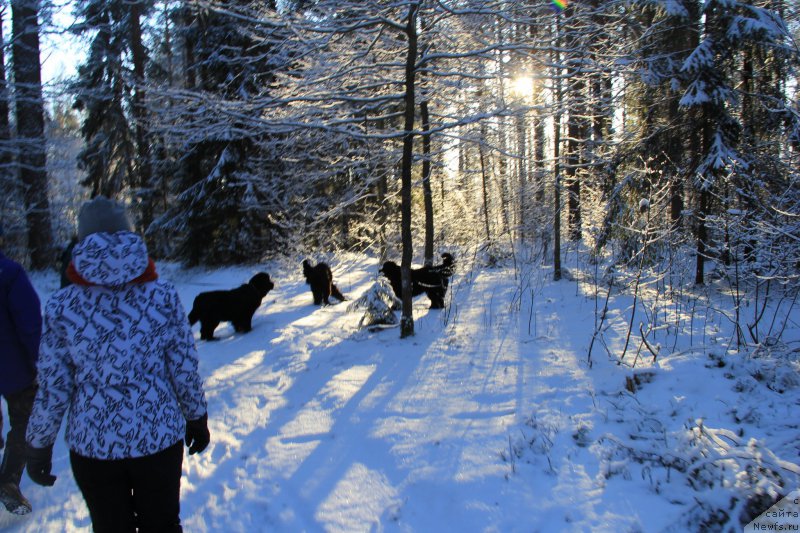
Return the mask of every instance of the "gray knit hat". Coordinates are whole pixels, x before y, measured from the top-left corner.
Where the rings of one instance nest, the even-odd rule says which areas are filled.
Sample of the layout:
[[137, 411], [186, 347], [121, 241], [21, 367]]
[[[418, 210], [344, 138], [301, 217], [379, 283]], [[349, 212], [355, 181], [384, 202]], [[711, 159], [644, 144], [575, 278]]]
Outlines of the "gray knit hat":
[[115, 233], [119, 231], [133, 231], [133, 227], [128, 218], [124, 206], [103, 196], [98, 196], [87, 202], [82, 206], [78, 215], [78, 237], [80, 241], [90, 234], [103, 232], [110, 233]]

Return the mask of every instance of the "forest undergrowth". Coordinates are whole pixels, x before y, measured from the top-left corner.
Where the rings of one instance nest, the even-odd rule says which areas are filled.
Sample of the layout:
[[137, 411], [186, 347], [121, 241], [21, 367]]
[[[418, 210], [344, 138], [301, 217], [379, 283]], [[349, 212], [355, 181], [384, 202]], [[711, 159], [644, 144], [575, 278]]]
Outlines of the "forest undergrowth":
[[[694, 285], [691, 272], [679, 270], [677, 260], [621, 264], [595, 258], [578, 247], [564, 254], [571, 260], [560, 283], [575, 284], [575, 298], [593, 306], [594, 329], [586, 338], [586, 354], [582, 364], [593, 385], [591, 413], [558, 421], [545, 413], [547, 407], [530, 414], [523, 426], [509, 430], [509, 449], [501, 451], [502, 458], [510, 464], [515, 476], [560, 476], [565, 456], [574, 462], [583, 453], [592, 458], [594, 487], [610, 495], [640, 491], [651, 497], [657, 496], [676, 509], [675, 519], [664, 524], [667, 531], [738, 531], [800, 485], [800, 421], [795, 414], [800, 406], [800, 322], [796, 283], [781, 283], [753, 275], [733, 277], [730, 267], [715, 264], [704, 286]], [[530, 322], [535, 300], [547, 292], [551, 265], [530, 264], [518, 267], [520, 323]]]

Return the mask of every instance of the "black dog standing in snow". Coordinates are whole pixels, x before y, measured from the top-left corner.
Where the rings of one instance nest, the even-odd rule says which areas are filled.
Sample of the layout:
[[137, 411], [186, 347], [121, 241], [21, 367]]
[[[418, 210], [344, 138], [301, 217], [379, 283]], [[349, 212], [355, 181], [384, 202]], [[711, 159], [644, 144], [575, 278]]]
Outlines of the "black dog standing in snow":
[[332, 296], [340, 301], [345, 301], [345, 298], [333, 282], [332, 271], [327, 263], [321, 262], [312, 267], [308, 260], [304, 260], [302, 264], [304, 276], [312, 291], [313, 299], [315, 305], [330, 305], [329, 299]]
[[[455, 266], [453, 256], [448, 253], [442, 253], [443, 264], [411, 269], [412, 297], [418, 296], [419, 294], [426, 293], [431, 302], [430, 309], [439, 309], [444, 308], [444, 300], [449, 283], [449, 279], [453, 274]], [[396, 296], [402, 299], [401, 267], [392, 261], [386, 261], [380, 271], [390, 282]]]
[[236, 332], [249, 332], [252, 328], [251, 323], [253, 315], [260, 305], [263, 298], [274, 288], [274, 284], [267, 273], [262, 272], [253, 276], [248, 283], [231, 290], [219, 290], [200, 293], [194, 300], [192, 309], [188, 316], [191, 326], [200, 320], [201, 326], [201, 340], [214, 340], [214, 331], [219, 324], [224, 321], [231, 322]]

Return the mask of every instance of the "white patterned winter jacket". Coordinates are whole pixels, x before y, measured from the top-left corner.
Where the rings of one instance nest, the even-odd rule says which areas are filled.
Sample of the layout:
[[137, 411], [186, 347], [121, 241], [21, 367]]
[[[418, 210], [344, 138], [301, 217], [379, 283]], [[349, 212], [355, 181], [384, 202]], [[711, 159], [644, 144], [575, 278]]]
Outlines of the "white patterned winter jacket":
[[154, 270], [141, 237], [131, 232], [89, 234], [73, 251], [73, 268], [86, 284], [74, 284], [54, 293], [45, 306], [43, 331], [38, 362], [39, 387], [27, 431], [27, 441], [36, 448], [49, 446], [56, 440], [63, 416], [67, 412], [66, 439], [69, 449], [83, 456], [98, 459], [116, 459], [146, 456], [168, 448], [184, 437], [185, 421], [199, 418], [207, 411], [194, 340], [184, 309], [173, 286], [162, 280], [141, 281], [145, 271]]

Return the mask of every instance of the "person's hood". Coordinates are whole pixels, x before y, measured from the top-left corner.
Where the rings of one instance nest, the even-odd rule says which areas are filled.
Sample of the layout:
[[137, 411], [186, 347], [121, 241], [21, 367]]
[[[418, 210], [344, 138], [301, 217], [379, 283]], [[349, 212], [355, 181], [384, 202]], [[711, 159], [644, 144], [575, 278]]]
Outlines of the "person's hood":
[[72, 281], [83, 284], [117, 287], [139, 279], [152, 267], [154, 275], [154, 266], [148, 256], [146, 246], [142, 238], [137, 234], [126, 230], [114, 233], [92, 233], [78, 243], [73, 250], [72, 266], [75, 272], [81, 279]]

